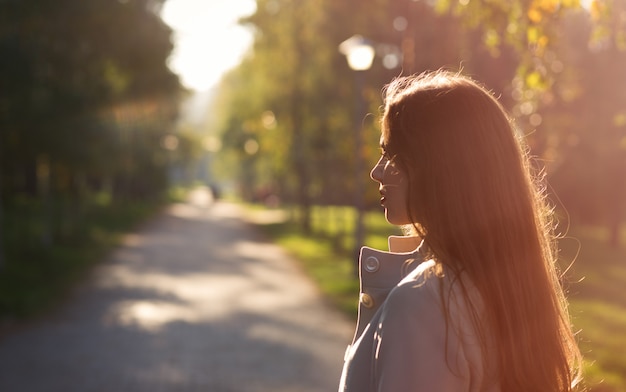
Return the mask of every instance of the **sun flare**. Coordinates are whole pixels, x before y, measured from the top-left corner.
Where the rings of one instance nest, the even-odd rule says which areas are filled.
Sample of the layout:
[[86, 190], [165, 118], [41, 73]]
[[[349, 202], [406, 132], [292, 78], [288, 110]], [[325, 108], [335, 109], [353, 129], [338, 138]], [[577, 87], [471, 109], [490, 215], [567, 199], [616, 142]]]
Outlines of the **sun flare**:
[[174, 31], [174, 41], [175, 47], [168, 63], [169, 67], [180, 76], [182, 83], [188, 88], [200, 91], [206, 90], [217, 83], [224, 72], [236, 66], [252, 42], [252, 35], [249, 30], [238, 24], [238, 19], [254, 12], [256, 5], [255, 0], [168, 0], [165, 4], [161, 14], [162, 18]]

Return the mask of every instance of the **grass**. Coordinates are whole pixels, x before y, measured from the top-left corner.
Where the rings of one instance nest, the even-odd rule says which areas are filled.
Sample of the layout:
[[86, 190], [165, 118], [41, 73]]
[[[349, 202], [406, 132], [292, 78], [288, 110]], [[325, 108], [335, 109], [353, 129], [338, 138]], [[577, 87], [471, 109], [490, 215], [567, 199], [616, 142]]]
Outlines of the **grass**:
[[613, 392], [626, 390], [626, 237], [622, 238], [622, 248], [613, 248], [608, 245], [609, 232], [605, 228], [586, 226], [579, 226], [572, 229], [569, 237], [562, 239], [560, 243], [562, 259], [570, 261], [575, 260], [567, 277], [570, 282], [568, 286], [570, 305], [570, 311], [575, 328], [579, 331], [579, 345], [586, 361], [585, 377], [592, 391]]
[[[626, 234], [622, 240], [622, 248], [611, 248], [608, 244], [608, 231], [602, 228], [587, 226], [578, 226], [571, 229], [568, 236], [560, 240], [561, 262], [564, 268], [572, 264], [565, 276], [573, 325], [578, 334], [580, 348], [585, 358], [584, 381], [590, 392], [621, 392], [626, 390]], [[354, 210], [343, 207], [315, 207], [312, 211], [312, 231], [306, 236], [301, 229], [291, 221], [260, 226], [275, 242], [282, 246], [303, 264], [305, 269], [313, 278], [330, 301], [352, 317], [356, 317], [358, 281], [354, 273], [353, 239], [351, 234], [354, 226]], [[365, 245], [386, 250], [388, 235], [400, 233], [385, 221], [380, 212], [370, 212], [365, 215], [366, 234]]]
[[[305, 235], [301, 227], [294, 222], [298, 220], [298, 215], [296, 211], [291, 211], [292, 219], [282, 223], [273, 223], [259, 226], [272, 240], [283, 247], [301, 262], [306, 271], [316, 282], [321, 290], [332, 303], [347, 314], [356, 319], [359, 284], [357, 278], [354, 239], [352, 234], [356, 217], [354, 209], [346, 207], [315, 207], [311, 209], [311, 231], [310, 235]], [[384, 249], [387, 245], [387, 236], [400, 233], [379, 217], [379, 213], [369, 213], [364, 216], [364, 223], [367, 228], [365, 242], [369, 246]], [[253, 210], [257, 210], [259, 206], [248, 206]]]
[[275, 242], [283, 247], [300, 261], [309, 275], [315, 280], [321, 290], [332, 303], [346, 313], [356, 318], [356, 309], [355, 304], [358, 297], [359, 284], [355, 274], [355, 264], [352, 257], [353, 241], [348, 234], [353, 230], [354, 214], [351, 209], [340, 207], [329, 207], [325, 208], [313, 207], [311, 216], [312, 235], [304, 235], [302, 229], [294, 222], [298, 219], [297, 214], [289, 221], [260, 226], [267, 235]]
[[114, 203], [107, 194], [94, 194], [89, 199], [71, 202], [67, 200], [52, 200], [46, 205], [39, 200], [25, 198], [13, 200], [4, 213], [3, 220], [3, 264], [0, 269], [0, 321], [29, 318], [38, 315], [61, 300], [70, 287], [79, 280], [90, 267], [100, 260], [111, 249], [118, 244], [122, 236], [158, 211], [165, 201], [181, 200], [182, 191], [176, 188], [166, 200], [149, 202], [145, 201]]

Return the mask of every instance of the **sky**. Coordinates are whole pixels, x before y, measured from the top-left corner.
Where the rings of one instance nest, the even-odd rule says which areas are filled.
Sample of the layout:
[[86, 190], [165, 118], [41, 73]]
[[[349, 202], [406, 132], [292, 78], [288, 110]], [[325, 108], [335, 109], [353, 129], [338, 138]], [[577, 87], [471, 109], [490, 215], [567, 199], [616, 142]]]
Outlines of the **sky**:
[[253, 37], [250, 31], [244, 27], [237, 24], [238, 18], [254, 13], [256, 4], [254, 0], [167, 0], [162, 10], [161, 16], [166, 23], [171, 26], [174, 31], [174, 50], [169, 60], [169, 67], [180, 76], [183, 85], [199, 92], [205, 91], [216, 85], [224, 72], [238, 65], [243, 55], [251, 45]]

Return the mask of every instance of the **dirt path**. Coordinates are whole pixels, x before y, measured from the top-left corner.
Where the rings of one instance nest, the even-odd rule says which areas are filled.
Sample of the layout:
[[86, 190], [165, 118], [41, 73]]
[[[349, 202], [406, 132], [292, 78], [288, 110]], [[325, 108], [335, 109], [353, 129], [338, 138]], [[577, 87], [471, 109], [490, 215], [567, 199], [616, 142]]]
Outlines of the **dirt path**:
[[224, 203], [210, 204], [205, 194], [199, 192], [190, 204], [176, 204], [140, 232], [127, 237], [124, 245], [94, 272], [93, 279], [76, 293], [75, 299], [50, 319], [4, 338], [0, 343], [0, 391], [5, 392], [161, 392], [336, 391], [345, 348], [352, 334], [352, 322], [324, 304], [314, 286], [277, 246], [262, 241], [252, 227], [242, 221], [241, 212], [236, 206]]

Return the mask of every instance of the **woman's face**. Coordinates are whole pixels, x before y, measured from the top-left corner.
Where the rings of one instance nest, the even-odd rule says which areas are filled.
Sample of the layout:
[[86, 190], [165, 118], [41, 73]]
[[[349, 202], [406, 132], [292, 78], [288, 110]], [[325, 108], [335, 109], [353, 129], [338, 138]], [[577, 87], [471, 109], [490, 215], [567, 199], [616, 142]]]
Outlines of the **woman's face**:
[[399, 167], [390, 160], [387, 154], [383, 153], [381, 157], [370, 172], [370, 177], [375, 181], [379, 183], [379, 189], [381, 196], [380, 204], [385, 208], [385, 217], [388, 222], [395, 225], [403, 225], [411, 223], [407, 209], [408, 179], [406, 175], [400, 171]]

